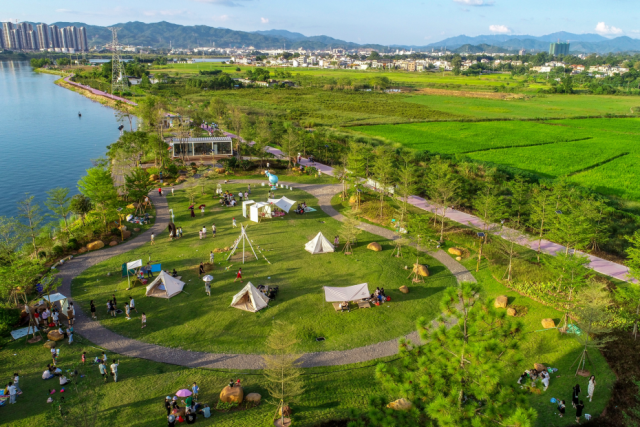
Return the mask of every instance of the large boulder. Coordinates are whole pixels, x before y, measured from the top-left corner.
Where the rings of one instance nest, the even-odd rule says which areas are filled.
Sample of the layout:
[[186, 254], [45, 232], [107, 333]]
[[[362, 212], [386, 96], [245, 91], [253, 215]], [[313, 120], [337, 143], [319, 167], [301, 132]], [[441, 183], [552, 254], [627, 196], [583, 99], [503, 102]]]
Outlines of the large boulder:
[[395, 401], [389, 403], [387, 406], [389, 408], [400, 411], [401, 410], [408, 410], [412, 409], [413, 405], [412, 402], [405, 398], [402, 398]]
[[497, 297], [494, 303], [494, 306], [497, 308], [506, 308], [508, 304], [508, 300], [507, 296], [502, 295]]
[[242, 403], [244, 395], [243, 388], [239, 386], [233, 387], [226, 386], [220, 394], [220, 401], [227, 403], [235, 403], [239, 404]]
[[103, 242], [99, 240], [87, 244], [87, 250], [90, 251], [91, 251], [103, 248], [105, 246], [104, 242]]
[[261, 395], [258, 393], [250, 393], [245, 397], [245, 401], [250, 402], [255, 404], [259, 404], [261, 400]]
[[355, 195], [351, 195], [353, 196], [350, 196], [349, 201], [350, 204], [355, 204], [357, 201], [357, 197]]
[[47, 333], [47, 338], [52, 341], [60, 341], [64, 339], [64, 335], [59, 333], [57, 332], [59, 331], [51, 331]]
[[426, 265], [414, 264], [413, 267], [413, 272], [421, 276], [425, 277], [429, 276], [429, 271]]
[[225, 172], [225, 168], [216, 168], [215, 171], [219, 174], [224, 174]]
[[135, 232], [140, 232], [141, 230], [141, 229], [137, 227], [132, 230]]
[[545, 371], [547, 369], [545, 365], [538, 363], [534, 363], [534, 367], [538, 372]]
[[516, 312], [515, 308], [510, 307], [508, 308], [507, 309], [507, 315], [512, 317], [516, 316], [517, 312]]
[[118, 242], [114, 240], [115, 241], [111, 241], [108, 245], [112, 247], [117, 245], [118, 243]]
[[409, 293], [409, 289], [406, 285], [402, 285], [399, 289], [401, 293], [407, 294]]
[[56, 348], [56, 342], [54, 341], [48, 341], [43, 344], [43, 347], [50, 349]]
[[86, 247], [81, 247], [78, 251], [77, 250], [78, 254], [82, 254], [83, 253], [88, 252], [88, 248]]
[[546, 318], [541, 321], [543, 327], [547, 329], [550, 328], [555, 328], [556, 326], [554, 320], [550, 318]]
[[153, 175], [150, 175], [149, 180], [151, 181], [155, 181], [159, 180], [159, 175], [155, 174], [151, 174]]
[[122, 232], [122, 237], [125, 239], [129, 238], [131, 235], [132, 234], [131, 231], [127, 230]]
[[377, 252], [382, 251], [382, 249], [381, 245], [376, 242], [372, 242], [367, 245], [367, 249], [372, 250]]
[[453, 248], [449, 248], [448, 251], [451, 254], [457, 256], [462, 256], [462, 251], [460, 249], [452, 247]]

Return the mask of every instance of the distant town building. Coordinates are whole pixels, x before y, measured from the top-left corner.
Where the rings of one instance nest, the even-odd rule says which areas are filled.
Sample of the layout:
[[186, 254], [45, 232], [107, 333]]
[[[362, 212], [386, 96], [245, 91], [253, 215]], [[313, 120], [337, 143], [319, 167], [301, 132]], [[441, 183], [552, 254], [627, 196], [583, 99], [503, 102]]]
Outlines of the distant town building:
[[569, 53], [570, 43], [564, 43], [559, 42], [555, 43], [550, 43], [549, 53], [551, 56], [568, 55], [569, 55]]
[[2, 22], [2, 26], [0, 29], [0, 48], [15, 50], [32, 51], [52, 49], [56, 51], [75, 52], [85, 52], [89, 51], [88, 41], [85, 28], [72, 26], [61, 28], [55, 25], [50, 26], [43, 23], [37, 24], [35, 30], [32, 24], [25, 22], [15, 24], [10, 22]]
[[46, 24], [42, 23], [37, 25], [37, 33], [39, 49], [42, 50], [48, 49], [53, 46], [51, 46], [50, 27]]

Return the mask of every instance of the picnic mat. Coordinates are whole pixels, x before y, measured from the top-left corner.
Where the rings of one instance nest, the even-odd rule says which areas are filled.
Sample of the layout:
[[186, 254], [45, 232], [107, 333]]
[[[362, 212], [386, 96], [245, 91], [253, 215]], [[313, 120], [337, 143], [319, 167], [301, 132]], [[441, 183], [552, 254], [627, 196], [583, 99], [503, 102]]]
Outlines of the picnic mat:
[[[24, 337], [29, 333], [29, 327], [25, 327], [12, 331], [11, 330], [11, 335], [14, 340]], [[35, 327], [35, 331], [39, 331], [37, 327]], [[34, 329], [33, 327], [32, 330]]]

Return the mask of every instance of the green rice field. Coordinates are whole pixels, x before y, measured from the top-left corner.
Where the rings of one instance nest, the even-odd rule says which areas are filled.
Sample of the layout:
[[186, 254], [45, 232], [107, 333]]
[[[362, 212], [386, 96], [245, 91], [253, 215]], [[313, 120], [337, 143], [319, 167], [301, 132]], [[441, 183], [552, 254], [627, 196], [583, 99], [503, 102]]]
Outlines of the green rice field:
[[355, 128], [361, 133], [386, 139], [413, 149], [446, 154], [464, 154], [473, 160], [507, 166], [537, 175], [542, 178], [557, 178], [565, 175], [572, 181], [601, 193], [629, 200], [640, 200], [640, 185], [635, 177], [640, 173], [640, 146], [637, 141], [640, 134], [640, 119], [630, 118], [626, 119], [590, 119], [558, 120], [542, 122], [520, 122], [516, 121], [468, 123], [422, 123], [395, 125], [365, 126]]

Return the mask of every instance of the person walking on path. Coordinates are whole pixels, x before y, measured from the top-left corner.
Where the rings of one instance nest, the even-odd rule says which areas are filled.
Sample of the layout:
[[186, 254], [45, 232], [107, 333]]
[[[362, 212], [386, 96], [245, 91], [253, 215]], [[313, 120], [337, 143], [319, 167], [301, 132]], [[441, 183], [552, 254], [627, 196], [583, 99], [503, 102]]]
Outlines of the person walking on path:
[[217, 232], [216, 227], [214, 223], [212, 226], [212, 237], [215, 238], [216, 236], [216, 230]]
[[242, 277], [242, 271], [240, 267], [237, 273], [236, 279], [234, 279], [234, 283], [235, 282], [239, 279], [241, 283], [243, 282]]
[[153, 232], [150, 237], [150, 245], [154, 245], [154, 240], [155, 236]]
[[232, 218], [232, 228], [237, 228], [237, 226], [236, 219], [234, 218]]
[[142, 326], [141, 328], [145, 328], [146, 326], [146, 315], [143, 311], [141, 318]]
[[68, 321], [69, 326], [73, 325], [75, 320], [75, 308], [72, 301], [71, 303], [70, 301], [69, 306], [67, 311], [67, 315]]
[[596, 383], [595, 376], [593, 375], [590, 376], [588, 387], [588, 392], [589, 402], [593, 401], [592, 400], [595, 389]]
[[581, 389], [579, 384], [577, 384], [573, 387], [572, 400], [572, 405], [575, 409], [578, 404], [579, 400], [579, 394], [581, 393]]
[[158, 188], [158, 192], [159, 196], [160, 196], [164, 195], [162, 193], [162, 188]]
[[584, 409], [584, 405], [582, 400], [580, 400], [578, 404], [576, 406], [576, 423], [580, 424], [580, 419], [582, 415], [582, 413]]
[[119, 381], [118, 380], [118, 372], [119, 360], [115, 360], [110, 367], [112, 377], [113, 375], [114, 381], [115, 382]]
[[174, 194], [174, 186], [173, 188], [172, 186], [171, 191], [172, 197]]
[[92, 319], [97, 320], [96, 312], [96, 308], [93, 300], [91, 300], [90, 303], [90, 310]]
[[214, 265], [214, 259], [215, 255], [213, 251], [210, 251], [210, 264]]
[[99, 369], [100, 373], [102, 376], [105, 383], [107, 382], [107, 374], [105, 362], [101, 360], [99, 364]]
[[137, 313], [138, 313], [137, 309], [135, 307], [135, 303], [134, 298], [130, 296], [129, 299], [129, 304], [130, 310], [135, 311]]
[[127, 320], [131, 320], [130, 313], [130, 308], [128, 303], [125, 303], [125, 310], [126, 318]]

